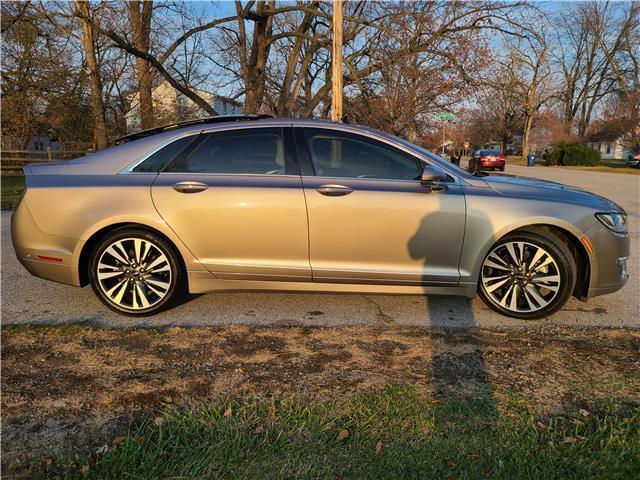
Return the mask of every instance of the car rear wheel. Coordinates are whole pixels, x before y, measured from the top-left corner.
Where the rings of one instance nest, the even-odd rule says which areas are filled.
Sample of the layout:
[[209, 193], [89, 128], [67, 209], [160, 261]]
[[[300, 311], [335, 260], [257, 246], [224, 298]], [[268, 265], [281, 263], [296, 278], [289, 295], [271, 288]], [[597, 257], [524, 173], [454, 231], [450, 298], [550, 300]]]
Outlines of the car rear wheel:
[[478, 288], [480, 296], [489, 307], [502, 314], [519, 319], [536, 319], [545, 317], [560, 309], [572, 294], [576, 280], [576, 266], [574, 258], [564, 242], [556, 236], [546, 232], [519, 231], [508, 235], [494, 245], [484, 260], [481, 270]]
[[89, 277], [93, 290], [101, 301], [109, 308], [119, 313], [131, 316], [147, 316], [160, 312], [175, 303], [184, 294], [184, 271], [174, 248], [163, 239], [144, 230], [133, 228], [127, 228], [114, 231], [106, 236], [96, 245], [90, 260]]

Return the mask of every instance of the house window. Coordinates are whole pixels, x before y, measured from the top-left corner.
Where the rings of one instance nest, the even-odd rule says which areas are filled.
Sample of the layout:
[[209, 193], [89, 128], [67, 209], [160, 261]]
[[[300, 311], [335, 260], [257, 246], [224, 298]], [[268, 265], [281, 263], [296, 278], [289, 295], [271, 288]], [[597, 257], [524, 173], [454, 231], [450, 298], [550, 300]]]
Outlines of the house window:
[[611, 152], [611, 143], [607, 143], [606, 152], [608, 154], [612, 153]]

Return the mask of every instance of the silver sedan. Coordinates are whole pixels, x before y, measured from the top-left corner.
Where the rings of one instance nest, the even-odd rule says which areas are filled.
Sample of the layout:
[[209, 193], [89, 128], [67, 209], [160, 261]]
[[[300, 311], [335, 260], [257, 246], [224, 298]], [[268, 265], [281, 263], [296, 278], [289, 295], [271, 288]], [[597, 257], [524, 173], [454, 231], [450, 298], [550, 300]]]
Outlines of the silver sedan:
[[33, 275], [74, 286], [90, 285], [106, 306], [125, 315], [151, 315], [174, 304], [186, 293], [242, 290], [348, 292], [480, 296], [493, 309], [505, 315], [525, 319], [541, 318], [559, 310], [571, 295], [582, 299], [619, 290], [626, 282], [629, 245], [625, 211], [610, 200], [565, 185], [503, 175], [473, 175], [404, 140], [365, 127], [312, 120], [269, 119], [258, 116], [209, 117], [141, 132], [124, 138], [119, 145], [65, 163], [25, 166], [26, 190], [12, 218], [12, 239], [18, 259]]

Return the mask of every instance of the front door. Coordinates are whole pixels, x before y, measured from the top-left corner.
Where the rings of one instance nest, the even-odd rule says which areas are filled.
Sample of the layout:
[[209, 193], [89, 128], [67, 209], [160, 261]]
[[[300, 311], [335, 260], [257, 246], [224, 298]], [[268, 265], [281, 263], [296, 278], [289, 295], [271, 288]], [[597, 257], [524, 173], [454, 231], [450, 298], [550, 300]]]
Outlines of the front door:
[[465, 201], [461, 187], [452, 181], [437, 189], [421, 186], [420, 179], [423, 162], [404, 150], [364, 135], [327, 128], [297, 128], [296, 133], [298, 153], [303, 171], [303, 182], [309, 217], [310, 260], [314, 281], [407, 285], [456, 285], [459, 281], [458, 265], [463, 241], [465, 220]]
[[285, 131], [278, 127], [254, 127], [205, 133], [190, 154], [176, 158], [158, 176], [152, 187], [152, 199], [161, 216], [205, 267], [219, 278], [252, 280], [311, 281], [311, 274], [308, 256], [308, 236], [306, 206], [298, 169], [285, 145]]

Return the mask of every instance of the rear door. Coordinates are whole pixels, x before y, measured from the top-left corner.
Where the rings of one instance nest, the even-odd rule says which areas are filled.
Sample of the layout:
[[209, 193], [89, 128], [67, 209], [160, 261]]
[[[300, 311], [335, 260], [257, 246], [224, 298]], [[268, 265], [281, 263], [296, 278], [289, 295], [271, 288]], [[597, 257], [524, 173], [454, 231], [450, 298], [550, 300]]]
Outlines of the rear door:
[[291, 131], [278, 127], [239, 128], [202, 134], [198, 145], [191, 149], [189, 154], [176, 157], [158, 176], [152, 187], [152, 198], [159, 213], [205, 267], [219, 278], [253, 280], [290, 281], [311, 281], [311, 272], [308, 257], [308, 237], [306, 208], [299, 171], [291, 150], [287, 145]]

